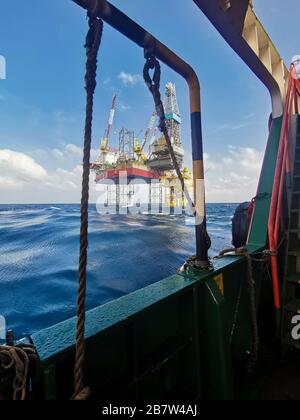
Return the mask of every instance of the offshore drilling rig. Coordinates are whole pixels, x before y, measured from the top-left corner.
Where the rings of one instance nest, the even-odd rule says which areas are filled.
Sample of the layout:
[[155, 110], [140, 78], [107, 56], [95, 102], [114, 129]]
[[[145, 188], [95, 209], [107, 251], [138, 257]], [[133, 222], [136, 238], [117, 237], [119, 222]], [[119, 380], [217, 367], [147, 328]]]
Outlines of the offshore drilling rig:
[[[106, 207], [114, 206], [118, 211], [143, 204], [148, 204], [147, 211], [158, 213], [165, 211], [182, 212], [186, 207], [186, 200], [181, 188], [170, 157], [166, 141], [163, 135], [158, 136], [157, 114], [153, 111], [142, 141], [134, 135], [134, 131], [123, 127], [119, 133], [119, 145], [118, 149], [110, 147], [110, 140], [116, 109], [116, 95], [114, 95], [107, 128], [102, 139], [98, 158], [90, 165], [96, 175], [96, 182], [104, 194], [104, 203]], [[174, 151], [179, 164], [182, 168], [184, 157], [184, 151], [181, 140], [181, 117], [178, 104], [175, 85], [169, 82], [165, 88], [164, 108], [167, 126]], [[182, 171], [188, 189], [193, 189], [193, 180], [191, 172], [185, 167]]]

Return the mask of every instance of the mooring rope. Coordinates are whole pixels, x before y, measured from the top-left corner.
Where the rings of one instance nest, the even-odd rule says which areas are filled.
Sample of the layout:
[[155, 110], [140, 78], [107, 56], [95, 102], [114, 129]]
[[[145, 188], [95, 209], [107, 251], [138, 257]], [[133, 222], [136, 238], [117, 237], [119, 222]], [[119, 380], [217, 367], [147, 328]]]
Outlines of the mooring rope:
[[[194, 217], [198, 215], [193, 201], [186, 187], [184, 177], [182, 173], [176, 157], [167, 127], [164, 106], [161, 97], [160, 89], [161, 73], [161, 67], [159, 62], [153, 53], [145, 50], [145, 55], [146, 61], [143, 72], [144, 81], [153, 97], [157, 114], [159, 118], [159, 128], [165, 138], [168, 149], [168, 151], [178, 178], [180, 182], [182, 190], [185, 196], [190, 208], [193, 212]], [[211, 240], [207, 232], [205, 224], [202, 224], [202, 235], [205, 239], [207, 250], [211, 247]], [[194, 256], [188, 260], [188, 265], [197, 267], [198, 258]], [[153, 78], [150, 77], [150, 70], [154, 70]]]
[[[259, 332], [257, 318], [257, 312], [255, 292], [255, 281], [253, 275], [253, 266], [252, 261], [266, 262], [269, 255], [269, 251], [264, 251], [262, 259], [254, 259], [246, 247], [239, 248], [231, 248], [225, 249], [218, 254], [220, 255], [214, 258], [223, 258], [230, 254], [234, 253], [236, 256], [245, 257], [247, 266], [246, 265], [247, 273], [247, 285], [249, 304], [250, 314], [250, 318], [252, 334], [252, 346], [250, 355], [250, 359], [247, 367], [249, 372], [253, 372], [252, 371], [258, 359], [259, 343], [260, 343], [259, 336]], [[242, 287], [240, 287], [234, 318], [233, 325], [230, 336], [230, 342], [232, 342], [234, 332], [237, 321], [238, 311], [240, 306], [241, 300]]]
[[[191, 209], [193, 210], [195, 207], [193, 201], [190, 196], [185, 186], [185, 181], [176, 157], [169, 134], [166, 124], [165, 117], [165, 113], [164, 106], [162, 102], [160, 90], [161, 68], [159, 62], [153, 54], [145, 52], [146, 63], [144, 67], [143, 74], [144, 80], [153, 97], [157, 114], [159, 118], [159, 128], [165, 138], [169, 153], [175, 170], [178, 178], [180, 182], [182, 190], [185, 195]], [[149, 74], [150, 70], [154, 70], [153, 78], [151, 78]]]
[[88, 229], [89, 182], [90, 170], [90, 161], [92, 134], [94, 94], [96, 87], [97, 63], [97, 57], [101, 42], [103, 31], [103, 21], [91, 12], [88, 12], [89, 28], [85, 44], [87, 60], [86, 64], [85, 87], [87, 93], [86, 106], [86, 113], [84, 143], [83, 170], [82, 186], [81, 209], [80, 246], [78, 281], [77, 321], [76, 344], [76, 349], [74, 373], [74, 393], [72, 399], [77, 400], [87, 399], [89, 395], [89, 389], [84, 386], [85, 341], [85, 307], [87, 279], [86, 281], [87, 271]]
[[26, 400], [26, 391], [27, 385], [29, 378], [29, 371], [33, 364], [36, 365], [38, 364], [38, 356], [35, 349], [32, 345], [28, 344], [20, 344], [15, 346], [5, 345], [0, 345], [0, 369], [5, 371], [14, 370], [13, 391], [13, 400]]
[[248, 371], [251, 373], [258, 360], [259, 340], [259, 334], [257, 318], [256, 298], [255, 293], [255, 281], [253, 275], [253, 268], [251, 256], [248, 251], [244, 253], [245, 255], [247, 263], [247, 285], [249, 301], [250, 313], [252, 333], [252, 346], [249, 363], [248, 364]]

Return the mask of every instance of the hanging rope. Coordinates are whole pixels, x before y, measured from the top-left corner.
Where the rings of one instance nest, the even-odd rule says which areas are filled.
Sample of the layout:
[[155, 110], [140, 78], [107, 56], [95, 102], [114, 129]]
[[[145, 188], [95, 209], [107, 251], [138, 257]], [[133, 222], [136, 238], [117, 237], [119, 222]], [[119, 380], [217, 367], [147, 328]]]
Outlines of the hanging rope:
[[[146, 61], [143, 72], [144, 80], [153, 97], [157, 114], [159, 118], [159, 128], [165, 138], [169, 153], [183, 192], [190, 208], [196, 218], [197, 212], [193, 201], [190, 196], [188, 190], [185, 186], [185, 181], [176, 157], [170, 137], [166, 123], [165, 112], [161, 97], [160, 90], [161, 70], [160, 63], [152, 53], [148, 51], [145, 51], [145, 55]], [[203, 270], [203, 264], [199, 261], [197, 256], [193, 256], [187, 260], [187, 266]], [[201, 227], [201, 234], [204, 239], [207, 250], [211, 247], [211, 240], [208, 234], [205, 223], [203, 223]], [[154, 70], [153, 78], [150, 77], [150, 70]], [[209, 262], [206, 268], [211, 270], [212, 266]]]
[[[253, 258], [245, 246], [241, 248], [229, 248], [224, 250], [220, 252], [219, 256], [214, 258], [222, 258], [229, 254], [234, 253], [238, 256], [242, 256], [246, 258], [247, 270], [247, 287], [249, 303], [250, 318], [252, 333], [252, 346], [250, 354], [250, 358], [247, 367], [249, 372], [253, 372], [252, 371], [258, 359], [259, 343], [259, 334], [257, 318], [257, 313], [255, 291], [255, 281], [253, 275], [253, 266], [252, 261], [263, 262], [268, 262], [268, 258], [270, 258], [270, 252], [268, 251], [262, 253], [262, 257], [259, 259]], [[233, 323], [230, 336], [230, 342], [232, 342], [233, 337], [237, 321], [238, 312], [240, 307], [241, 299], [242, 287], [241, 285], [239, 292]]]
[[89, 395], [89, 389], [84, 386], [85, 339], [84, 337], [85, 331], [85, 311], [86, 289], [87, 258], [88, 242], [88, 215], [89, 193], [90, 159], [92, 132], [93, 110], [94, 94], [96, 86], [97, 57], [102, 37], [103, 29], [103, 21], [91, 13], [93, 12], [88, 12], [89, 28], [85, 45], [87, 58], [85, 79], [87, 96], [86, 107], [86, 114], [84, 144], [83, 169], [81, 208], [80, 247], [78, 284], [77, 320], [76, 349], [74, 375], [74, 391], [73, 400], [78, 400], [87, 399]]
[[29, 378], [29, 372], [35, 364], [37, 368], [38, 360], [38, 356], [33, 346], [28, 344], [28, 345], [19, 344], [14, 346], [4, 345], [0, 345], [0, 369], [5, 371], [14, 370], [13, 391], [13, 400], [26, 400], [26, 390]]
[[[159, 124], [159, 128], [165, 138], [170, 156], [171, 156], [172, 162], [178, 178], [181, 184], [182, 191], [183, 191], [190, 207], [193, 211], [195, 216], [195, 207], [193, 202], [185, 186], [185, 181], [176, 157], [169, 134], [166, 124], [164, 107], [161, 98], [160, 90], [161, 70], [160, 64], [154, 55], [150, 53], [145, 52], [146, 61], [143, 72], [144, 80], [154, 99], [156, 111], [160, 121]], [[150, 70], [154, 70], [153, 78], [151, 78], [150, 74]]]
[[256, 297], [255, 294], [255, 281], [253, 275], [253, 269], [251, 255], [246, 251], [245, 255], [247, 262], [247, 286], [248, 292], [250, 313], [252, 332], [252, 347], [248, 364], [247, 368], [249, 372], [252, 372], [256, 364], [258, 359], [259, 341], [259, 333], [257, 319]]

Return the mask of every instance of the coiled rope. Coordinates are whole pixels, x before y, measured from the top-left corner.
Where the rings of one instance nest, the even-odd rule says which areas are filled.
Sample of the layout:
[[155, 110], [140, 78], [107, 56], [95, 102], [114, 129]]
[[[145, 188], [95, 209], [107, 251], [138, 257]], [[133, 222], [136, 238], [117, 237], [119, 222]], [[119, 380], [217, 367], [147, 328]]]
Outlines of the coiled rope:
[[33, 346], [29, 344], [19, 344], [14, 346], [4, 345], [0, 345], [0, 370], [7, 371], [14, 370], [13, 391], [13, 400], [26, 400], [26, 391], [27, 385], [29, 378], [29, 371], [35, 364], [36, 368], [38, 364], [38, 356]]
[[87, 279], [86, 281], [87, 267], [88, 233], [88, 215], [89, 193], [90, 159], [91, 150], [92, 130], [93, 115], [94, 93], [96, 88], [97, 58], [102, 38], [103, 30], [103, 21], [96, 16], [93, 12], [89, 11], [88, 16], [89, 30], [87, 35], [85, 44], [87, 60], [86, 64], [85, 87], [87, 95], [86, 102], [86, 113], [84, 143], [83, 170], [82, 186], [81, 209], [80, 246], [78, 282], [77, 322], [76, 343], [76, 349], [74, 373], [74, 389], [73, 400], [83, 400], [88, 398], [90, 391], [84, 384], [85, 343], [85, 311], [86, 291]]

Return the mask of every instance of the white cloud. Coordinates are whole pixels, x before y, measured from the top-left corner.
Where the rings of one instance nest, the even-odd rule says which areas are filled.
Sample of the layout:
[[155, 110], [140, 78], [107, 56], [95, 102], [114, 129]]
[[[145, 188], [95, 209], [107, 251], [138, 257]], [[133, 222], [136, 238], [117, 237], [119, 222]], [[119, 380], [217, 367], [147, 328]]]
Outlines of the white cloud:
[[[57, 149], [52, 149], [50, 152], [51, 154], [56, 160], [61, 161], [67, 161], [75, 163], [81, 161], [83, 156], [83, 148], [73, 144], [67, 144], [66, 146], [61, 149], [55, 148]], [[99, 153], [99, 149], [91, 149], [91, 160], [96, 159]], [[43, 150], [39, 150], [34, 152], [35, 157], [36, 156], [45, 157], [45, 154], [47, 154], [47, 151]]]
[[245, 123], [235, 124], [222, 124], [216, 127], [213, 132], [215, 133], [219, 133], [225, 131], [236, 131], [241, 130], [249, 126], [251, 124], [248, 122], [243, 122]]
[[215, 170], [216, 168], [216, 164], [212, 161], [211, 157], [208, 153], [204, 153], [204, 159], [206, 167], [206, 171], [208, 171]]
[[62, 149], [58, 149], [56, 148], [51, 150], [51, 155], [52, 153], [53, 157], [59, 160], [63, 160], [67, 158], [73, 157], [77, 158], [81, 158], [82, 157], [83, 149], [73, 144], [68, 144]]
[[47, 173], [45, 169], [37, 163], [29, 156], [23, 153], [5, 149], [0, 150], [0, 185], [5, 187], [7, 184], [11, 187], [14, 186], [18, 188], [25, 183], [29, 183], [38, 181], [43, 180], [47, 177]]
[[[39, 150], [38, 155], [46, 157], [49, 163], [53, 164], [53, 159], [58, 163], [53, 171], [47, 170], [30, 156], [26, 154], [10, 150], [0, 150], [0, 202], [5, 203], [76, 203], [80, 201], [82, 174], [82, 167], [81, 163], [82, 153], [82, 149], [75, 145], [69, 144], [64, 149], [43, 150]], [[91, 201], [96, 201], [97, 196], [93, 172], [90, 179], [91, 195]], [[66, 169], [66, 166], [69, 162], [68, 156], [75, 156], [76, 165], [70, 170]], [[93, 150], [93, 155], [99, 152]]]
[[[31, 155], [9, 150], [0, 149], [0, 202], [8, 203], [76, 203], [80, 201], [82, 171], [82, 148], [73, 144], [69, 144], [60, 149], [42, 149], [34, 154], [35, 160]], [[240, 202], [249, 200], [255, 195], [263, 156], [262, 152], [250, 147], [240, 147], [228, 146], [225, 153], [213, 155], [204, 154], [207, 198], [207, 202]], [[91, 201], [95, 202], [97, 198], [96, 186], [93, 172], [90, 179]], [[92, 161], [98, 154], [98, 150], [92, 149]], [[44, 163], [44, 167], [38, 162], [42, 159]]]
[[244, 148], [240, 147], [229, 146], [229, 152], [232, 157], [233, 157], [235, 164], [242, 166], [243, 169], [249, 172], [253, 172], [256, 173], [260, 170], [261, 166], [262, 158], [263, 157], [262, 152], [260, 152], [255, 149], [248, 147]]
[[206, 180], [207, 202], [237, 202], [248, 201], [255, 196], [263, 158], [263, 152], [257, 150], [249, 147], [240, 147], [228, 146], [226, 154], [221, 156], [218, 155], [212, 160], [210, 156], [206, 154], [204, 155], [206, 174]]
[[79, 156], [77, 157], [82, 157], [83, 152], [83, 148], [77, 146], [73, 144], [67, 144], [65, 148], [66, 153], [70, 155]]
[[62, 160], [64, 158], [64, 154], [61, 150], [57, 149], [53, 149], [52, 151], [52, 155], [55, 156], [53, 157], [59, 160]]
[[60, 168], [56, 169], [56, 171], [50, 175], [47, 182], [47, 186], [54, 191], [72, 193], [75, 191], [79, 192], [81, 187], [82, 167], [81, 165], [77, 165], [75, 168], [70, 171]]
[[132, 86], [136, 85], [140, 83], [143, 83], [143, 79], [141, 75], [135, 74], [125, 73], [127, 72], [122, 71], [119, 75], [118, 77], [122, 82], [125, 86]]

